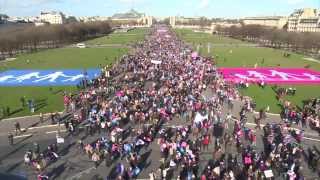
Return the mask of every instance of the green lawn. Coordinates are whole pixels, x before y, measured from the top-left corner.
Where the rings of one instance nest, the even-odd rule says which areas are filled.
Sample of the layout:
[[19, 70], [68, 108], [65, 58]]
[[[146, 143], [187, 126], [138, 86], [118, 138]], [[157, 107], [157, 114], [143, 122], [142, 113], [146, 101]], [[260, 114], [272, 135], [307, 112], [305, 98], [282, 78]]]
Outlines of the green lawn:
[[[112, 63], [119, 57], [127, 53], [130, 49], [126, 48], [120, 48], [107, 47], [103, 48], [86, 48], [82, 49], [78, 48], [64, 48], [45, 50], [34, 53], [28, 53], [19, 55], [15, 60], [8, 62], [0, 62], [0, 72], [3, 71], [15, 69], [73, 69], [94, 68], [98, 68], [100, 64], [104, 65]], [[62, 87], [52, 87], [53, 91], [48, 87], [0, 87], [0, 108], [9, 107], [11, 112], [10, 118], [11, 117], [23, 116], [31, 114], [27, 108], [21, 109], [20, 100], [21, 96], [26, 96], [27, 99], [34, 99], [37, 103], [39, 107], [37, 108], [35, 113], [46, 112], [59, 111], [63, 110], [62, 91], [72, 92], [76, 91], [76, 87], [70, 86], [64, 86]], [[149, 29], [135, 29], [126, 33], [124, 32], [114, 33], [108, 36], [95, 39], [87, 42], [94, 42], [118, 44], [124, 44], [131, 43], [142, 40]]]
[[0, 71], [11, 69], [65, 69], [72, 68], [70, 69], [83, 68], [94, 68], [99, 66], [99, 64], [107, 64], [113, 62], [115, 58], [127, 53], [128, 49], [122, 48], [87, 48], [83, 49], [75, 48], [62, 48], [58, 49], [53, 49], [41, 51], [36, 53], [26, 54], [22, 54], [18, 56], [16, 60], [8, 62], [0, 62]]
[[207, 45], [208, 43], [209, 42], [213, 44], [247, 44], [247, 43], [242, 41], [230, 38], [219, 36], [214, 36], [211, 34], [200, 32], [193, 32], [192, 30], [186, 29], [175, 29], [175, 31], [180, 38], [193, 45], [201, 44], [203, 45]]
[[128, 32], [121, 32], [113, 33], [109, 35], [98, 38], [84, 42], [87, 44], [90, 45], [94, 45], [113, 44], [118, 44], [125, 45], [139, 41], [141, 41], [144, 39], [146, 32], [147, 34], [148, 29], [144, 28], [140, 29], [135, 29]]
[[[4, 108], [9, 107], [10, 109], [10, 117], [15, 117], [19, 116], [32, 115], [29, 110], [28, 107], [22, 108], [20, 98], [24, 96], [26, 100], [30, 99], [34, 99], [35, 105], [36, 103], [35, 110], [34, 114], [38, 114], [41, 112], [45, 113], [49, 112], [62, 111], [64, 106], [63, 105], [63, 97], [62, 95], [64, 91], [68, 93], [76, 91], [76, 87], [68, 86], [59, 86], [55, 87], [52, 87], [52, 90], [50, 90], [50, 87], [0, 87], [0, 108]], [[0, 114], [1, 119], [2, 114]]]
[[[272, 67], [280, 65], [280, 67], [303, 67], [310, 64], [310, 68], [316, 70], [320, 70], [320, 63], [312, 62], [303, 59], [304, 57], [303, 55], [297, 54], [292, 53], [290, 57], [287, 58], [283, 56], [284, 51], [275, 49], [267, 48], [245, 47], [217, 47], [212, 49], [214, 50], [209, 54], [217, 56], [217, 60], [218, 66], [225, 67], [253, 67], [256, 63], [261, 67]], [[202, 49], [203, 53], [202, 54], [208, 55], [206, 50]], [[264, 58], [264, 63], [263, 61]]]
[[[280, 67], [298, 67], [300, 68], [309, 65], [311, 69], [320, 71], [320, 63], [312, 62], [305, 60], [303, 55], [292, 53], [288, 59], [283, 56], [284, 51], [275, 49], [267, 48], [245, 47], [240, 44], [241, 41], [229, 38], [222, 37], [220, 36], [194, 32], [190, 30], [175, 30], [180, 37], [185, 41], [192, 44], [195, 50], [199, 43], [201, 43], [200, 50], [200, 54], [206, 56], [215, 56], [218, 67], [253, 67], [256, 62], [259, 67], [272, 67], [280, 65]], [[242, 94], [253, 98], [257, 103], [257, 107], [258, 109], [266, 107], [269, 105], [271, 113], [279, 113], [282, 107], [278, 105], [278, 101], [276, 98], [276, 94], [270, 86], [263, 89], [255, 85], [251, 85], [248, 89], [242, 89], [240, 90]], [[296, 85], [290, 87], [295, 87], [297, 91], [295, 96], [288, 96], [285, 98], [302, 108], [302, 102], [307, 99], [320, 96], [320, 86], [313, 86], [305, 85], [307, 86]], [[208, 54], [207, 42], [214, 44], [224, 44], [229, 43], [230, 47], [216, 46], [212, 46]], [[283, 87], [289, 87], [288, 85]]]

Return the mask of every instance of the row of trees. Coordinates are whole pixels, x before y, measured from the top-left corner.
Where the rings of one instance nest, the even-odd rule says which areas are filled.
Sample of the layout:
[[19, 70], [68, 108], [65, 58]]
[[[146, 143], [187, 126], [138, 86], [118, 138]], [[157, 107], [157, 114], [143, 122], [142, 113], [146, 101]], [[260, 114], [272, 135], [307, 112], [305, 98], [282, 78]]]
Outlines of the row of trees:
[[183, 25], [198, 26], [202, 27], [211, 26], [212, 22], [213, 21], [204, 17], [199, 17], [201, 18], [194, 19], [190, 18], [190, 19], [179, 20], [178, 18], [176, 21], [176, 25]]
[[113, 20], [109, 22], [112, 24], [112, 27], [126, 25], [133, 26], [142, 25], [146, 25], [142, 22], [144, 21], [129, 20]]
[[318, 54], [320, 49], [320, 33], [309, 33], [287, 32], [286, 30], [282, 29], [271, 28], [257, 25], [242, 25], [243, 26], [220, 27], [216, 27], [216, 31], [221, 34], [231, 36], [231, 37], [248, 41], [261, 44], [264, 46], [267, 46], [277, 48], [287, 48], [291, 50], [306, 53]]
[[109, 22], [105, 21], [101, 22], [79, 23], [71, 23], [63, 25], [54, 25], [35, 27], [36, 26], [19, 27], [15, 27], [5, 28], [0, 30], [0, 57], [11, 56], [18, 53], [22, 52], [31, 51], [35, 51], [41, 48], [53, 48], [58, 47], [65, 44], [79, 42], [95, 37], [110, 33], [112, 29]]

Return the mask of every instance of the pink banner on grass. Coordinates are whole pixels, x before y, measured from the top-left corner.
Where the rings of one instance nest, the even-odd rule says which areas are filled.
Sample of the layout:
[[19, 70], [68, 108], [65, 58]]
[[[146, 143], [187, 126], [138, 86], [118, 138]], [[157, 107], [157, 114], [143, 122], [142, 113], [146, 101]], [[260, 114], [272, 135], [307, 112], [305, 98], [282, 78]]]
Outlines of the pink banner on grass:
[[263, 82], [269, 84], [320, 84], [320, 72], [315, 71], [303, 68], [219, 68], [219, 71], [223, 76], [225, 80], [231, 82], [236, 83], [245, 82], [252, 83]]

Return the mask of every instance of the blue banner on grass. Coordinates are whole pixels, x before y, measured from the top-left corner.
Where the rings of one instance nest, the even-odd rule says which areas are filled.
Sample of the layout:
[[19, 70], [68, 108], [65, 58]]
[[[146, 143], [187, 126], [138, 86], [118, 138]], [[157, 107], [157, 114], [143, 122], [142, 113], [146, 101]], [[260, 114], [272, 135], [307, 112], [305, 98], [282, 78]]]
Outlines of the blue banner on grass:
[[99, 69], [89, 69], [85, 70], [77, 69], [65, 69], [63, 70], [11, 70], [0, 73], [0, 86], [56, 86], [75, 85], [79, 84], [84, 78], [89, 79], [93, 79], [101, 74]]

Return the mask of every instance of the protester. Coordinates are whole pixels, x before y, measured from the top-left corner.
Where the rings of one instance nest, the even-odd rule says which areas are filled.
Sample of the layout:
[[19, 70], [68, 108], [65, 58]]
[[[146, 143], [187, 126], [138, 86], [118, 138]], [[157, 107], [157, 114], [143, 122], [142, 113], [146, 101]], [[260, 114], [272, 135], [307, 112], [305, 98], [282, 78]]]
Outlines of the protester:
[[20, 125], [20, 124], [17, 120], [15, 123], [15, 132], [17, 136], [18, 132], [21, 133], [22, 131]]

